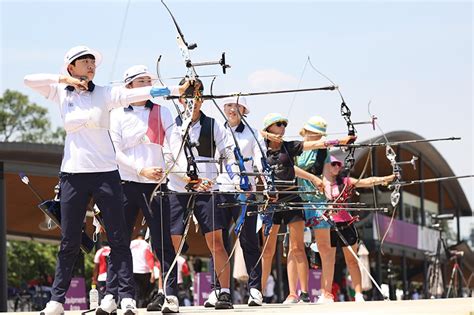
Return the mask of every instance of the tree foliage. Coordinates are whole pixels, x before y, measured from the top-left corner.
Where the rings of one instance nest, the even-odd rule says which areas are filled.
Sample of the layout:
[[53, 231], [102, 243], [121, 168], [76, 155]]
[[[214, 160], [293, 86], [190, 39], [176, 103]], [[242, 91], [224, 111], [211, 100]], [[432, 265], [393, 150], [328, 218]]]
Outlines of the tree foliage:
[[65, 133], [61, 127], [53, 131], [48, 116], [48, 111], [47, 109], [29, 101], [28, 97], [20, 92], [7, 89], [0, 98], [0, 141], [7, 142], [19, 141], [23, 142], [44, 143], [50, 143], [63, 144]]
[[[56, 264], [56, 257], [59, 249], [58, 245], [42, 243], [35, 241], [7, 241], [7, 248], [8, 274], [8, 286], [19, 288], [23, 287], [33, 280], [39, 280], [40, 283], [47, 285], [47, 280], [48, 276], [54, 277]], [[85, 255], [84, 259], [85, 265], [85, 279], [91, 279], [93, 269], [94, 265], [93, 261], [94, 253]]]
[[[49, 143], [64, 144], [65, 133], [63, 128], [52, 129], [47, 110], [48, 109], [29, 101], [28, 97], [20, 92], [6, 89], [0, 97], [0, 142], [12, 142], [16, 141], [38, 143]], [[47, 277], [54, 277], [57, 255], [59, 247], [57, 245], [42, 243], [35, 241], [7, 241], [8, 286], [12, 287], [21, 288], [28, 284], [31, 280], [47, 285]], [[85, 267], [84, 271], [86, 280], [91, 278], [93, 267], [93, 254], [87, 254], [84, 259]]]
[[8, 282], [9, 286], [18, 287], [22, 286], [27, 282], [34, 279], [44, 279], [45, 276], [50, 275], [54, 275], [54, 270], [56, 261], [57, 245], [46, 244], [30, 241], [7, 241], [7, 248], [8, 272]]

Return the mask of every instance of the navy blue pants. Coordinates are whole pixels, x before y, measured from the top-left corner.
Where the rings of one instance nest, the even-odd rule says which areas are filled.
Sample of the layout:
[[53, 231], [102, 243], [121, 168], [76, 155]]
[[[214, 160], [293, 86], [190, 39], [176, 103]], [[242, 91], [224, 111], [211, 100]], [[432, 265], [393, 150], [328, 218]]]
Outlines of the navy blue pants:
[[[171, 238], [170, 227], [170, 211], [168, 197], [159, 195], [155, 196], [150, 205], [149, 202], [151, 194], [156, 186], [156, 184], [141, 183], [133, 182], [123, 182], [123, 204], [125, 216], [125, 221], [128, 233], [129, 243], [140, 208], [145, 218], [150, 231], [151, 241], [151, 245], [155, 254], [161, 265], [162, 279], [164, 279], [175, 257], [175, 253]], [[166, 294], [177, 296], [178, 292], [177, 281], [177, 265], [175, 265], [170, 275], [166, 284]], [[166, 185], [162, 184], [160, 191], [167, 191]], [[111, 294], [115, 294], [116, 284]], [[117, 281], [111, 280], [115, 285]]]
[[[251, 216], [245, 216], [243, 224], [241, 228], [242, 230], [239, 237], [241, 247], [243, 252], [247, 273], [249, 274], [248, 287], [251, 288], [255, 288], [261, 291], [261, 261], [256, 264], [261, 252], [260, 253], [258, 234], [256, 233], [257, 215], [253, 215]], [[237, 206], [233, 207], [220, 208], [224, 221], [223, 238], [225, 247], [229, 255], [232, 248], [230, 240], [231, 236], [234, 231], [229, 231], [233, 219], [236, 225], [242, 212], [242, 206]], [[222, 203], [234, 203], [236, 200], [236, 195], [227, 194], [223, 194], [219, 196]], [[253, 206], [247, 207], [247, 211], [257, 211], [257, 207]], [[211, 258], [210, 263], [210, 270], [214, 269], [213, 261]], [[216, 277], [215, 276], [216, 282], [215, 288], [219, 288], [220, 286]], [[214, 283], [211, 281], [211, 287], [214, 287]], [[220, 270], [216, 270], [216, 274], [220, 272]]]
[[[126, 234], [125, 222], [122, 201], [122, 190], [118, 170], [109, 172], [85, 173], [61, 173], [60, 178], [61, 232], [61, 243], [57, 261], [55, 277], [52, 289], [52, 300], [65, 304], [65, 296], [69, 287], [75, 262], [80, 250], [82, 227], [88, 203], [91, 197], [93, 197], [103, 216], [108, 241], [111, 248], [110, 259], [110, 267], [117, 276], [117, 295], [121, 298], [134, 298], [134, 284], [131, 252]], [[106, 293], [109, 289], [107, 283]]]
[[[223, 229], [223, 218], [222, 213], [217, 206], [220, 195], [212, 194], [203, 194], [195, 196], [195, 205], [193, 213], [199, 223], [202, 234]], [[190, 196], [189, 194], [169, 194], [171, 217], [171, 235], [183, 235], [185, 227], [184, 218]]]

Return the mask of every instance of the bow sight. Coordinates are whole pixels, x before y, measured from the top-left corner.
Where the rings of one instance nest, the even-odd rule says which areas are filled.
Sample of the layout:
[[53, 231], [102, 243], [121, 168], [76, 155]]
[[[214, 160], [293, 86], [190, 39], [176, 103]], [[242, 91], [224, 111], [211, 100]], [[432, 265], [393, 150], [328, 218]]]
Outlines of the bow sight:
[[[192, 68], [202, 66], [216, 65], [220, 65], [222, 68], [223, 74], [226, 74], [226, 69], [231, 67], [230, 65], [226, 64], [225, 57], [225, 52], [223, 52], [220, 60], [211, 61], [203, 62], [196, 62], [194, 63], [190, 61], [192, 60], [187, 60], [186, 59], [185, 64], [187, 68]], [[196, 48], [198, 46], [195, 44], [191, 44], [195, 46], [192, 48]], [[189, 48], [187, 49], [193, 49], [191, 48], [187, 47]]]

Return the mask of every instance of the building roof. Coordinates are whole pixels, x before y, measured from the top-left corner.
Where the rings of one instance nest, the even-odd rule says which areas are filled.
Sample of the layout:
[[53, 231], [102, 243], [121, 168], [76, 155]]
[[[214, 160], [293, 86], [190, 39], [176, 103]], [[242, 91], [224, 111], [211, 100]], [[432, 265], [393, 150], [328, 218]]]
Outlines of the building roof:
[[53, 165], [59, 167], [63, 152], [63, 145], [49, 144], [28, 143], [18, 142], [2, 142], [0, 145], [0, 160], [10, 162], [27, 162], [37, 164]]
[[[455, 176], [454, 172], [443, 156], [429, 141], [425, 143], [405, 144], [392, 147], [396, 150], [396, 147], [400, 147], [400, 153], [396, 160], [410, 160], [412, 155], [418, 156], [417, 166], [422, 161], [424, 170], [424, 179], [451, 176]], [[472, 210], [458, 179], [442, 181], [443, 188], [449, 199], [445, 201], [445, 207], [441, 209], [441, 213], [449, 213], [454, 212], [459, 208], [461, 216], [472, 216]], [[391, 142], [397, 141], [414, 140], [420, 140], [425, 139], [416, 133], [406, 131], [395, 131], [386, 134], [387, 139]], [[391, 170], [390, 164], [385, 156], [385, 147], [378, 147], [376, 152], [378, 161], [380, 162], [377, 175], [385, 175], [390, 174]], [[358, 148], [355, 152], [356, 163], [355, 172], [359, 171], [359, 175], [364, 166], [371, 148]], [[402, 179], [411, 180], [420, 179], [418, 171], [413, 171], [409, 165], [403, 167]], [[385, 139], [378, 136], [360, 143], [368, 143], [385, 142]], [[348, 154], [339, 150], [333, 153], [342, 160]], [[410, 185], [407, 190], [413, 189]], [[383, 171], [379, 169], [382, 167]], [[435, 184], [429, 184], [434, 186]]]
[[[37, 208], [38, 201], [23, 183], [19, 180], [18, 173], [23, 172], [29, 176], [39, 193], [48, 199], [52, 197], [53, 193], [52, 189], [58, 181], [57, 177], [62, 159], [63, 145], [24, 143], [0, 143], [0, 162], [4, 162], [5, 184], [6, 190], [7, 232], [9, 236], [24, 237], [28, 238], [57, 240], [59, 236], [58, 230], [42, 231], [37, 227], [44, 219], [42, 214]], [[422, 157], [423, 164], [427, 166], [424, 178], [450, 176], [455, 175], [447, 162], [431, 143], [423, 143], [419, 144], [408, 144], [401, 146], [402, 151], [400, 155], [403, 160], [407, 159], [409, 153]], [[458, 207], [462, 216], [472, 216], [472, 210], [458, 180], [444, 181], [442, 186], [449, 197], [449, 207], [441, 211], [452, 211]], [[423, 138], [415, 133], [404, 131], [397, 131], [386, 134], [389, 141], [397, 141]], [[204, 243], [198, 233], [188, 238], [192, 254], [205, 256], [206, 248], [196, 243]], [[383, 174], [391, 172], [391, 168], [385, 156], [385, 149], [382, 147], [377, 149], [377, 159], [381, 169], [378, 174]], [[369, 148], [356, 149], [356, 163], [355, 172], [362, 170]], [[404, 178], [417, 179], [417, 173], [404, 172]], [[362, 143], [370, 143], [381, 141], [380, 138], [372, 138]], [[334, 153], [342, 158], [346, 155], [343, 151]], [[88, 223], [89, 228], [88, 232], [92, 235], [92, 224]], [[432, 195], [437, 194], [434, 189]]]

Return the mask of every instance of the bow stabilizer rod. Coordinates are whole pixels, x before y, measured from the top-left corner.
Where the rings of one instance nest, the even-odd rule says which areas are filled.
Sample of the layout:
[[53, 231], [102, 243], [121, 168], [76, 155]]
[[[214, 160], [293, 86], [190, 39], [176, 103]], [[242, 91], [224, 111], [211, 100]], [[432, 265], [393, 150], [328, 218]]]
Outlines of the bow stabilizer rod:
[[[300, 92], [323, 91], [332, 91], [337, 89], [337, 86], [332, 85], [332, 86], [319, 87], [313, 88], [296, 89], [284, 90], [262, 91], [257, 92], [239, 93], [232, 93], [220, 95], [202, 95], [201, 98], [205, 100], [214, 99], [220, 99], [229, 97], [248, 96], [256, 96], [265, 95], [280, 94]], [[178, 99], [180, 96], [166, 96], [165, 98], [169, 100], [170, 99]]]
[[[407, 186], [416, 184], [420, 184], [437, 182], [446, 180], [450, 180], [466, 178], [470, 178], [474, 177], [474, 175], [464, 175], [460, 176], [452, 176], [436, 178], [425, 179], [408, 181], [403, 181], [399, 183], [402, 186]], [[388, 185], [388, 188], [391, 189], [392, 185]]]
[[446, 141], [454, 141], [461, 140], [461, 137], [448, 137], [446, 138], [426, 139], [406, 140], [389, 142], [371, 143], [358, 143], [343, 145], [335, 145], [335, 147], [347, 147], [351, 148], [370, 147], [380, 147], [389, 146], [387, 145], [393, 146], [405, 144], [425, 143], [429, 142]]

